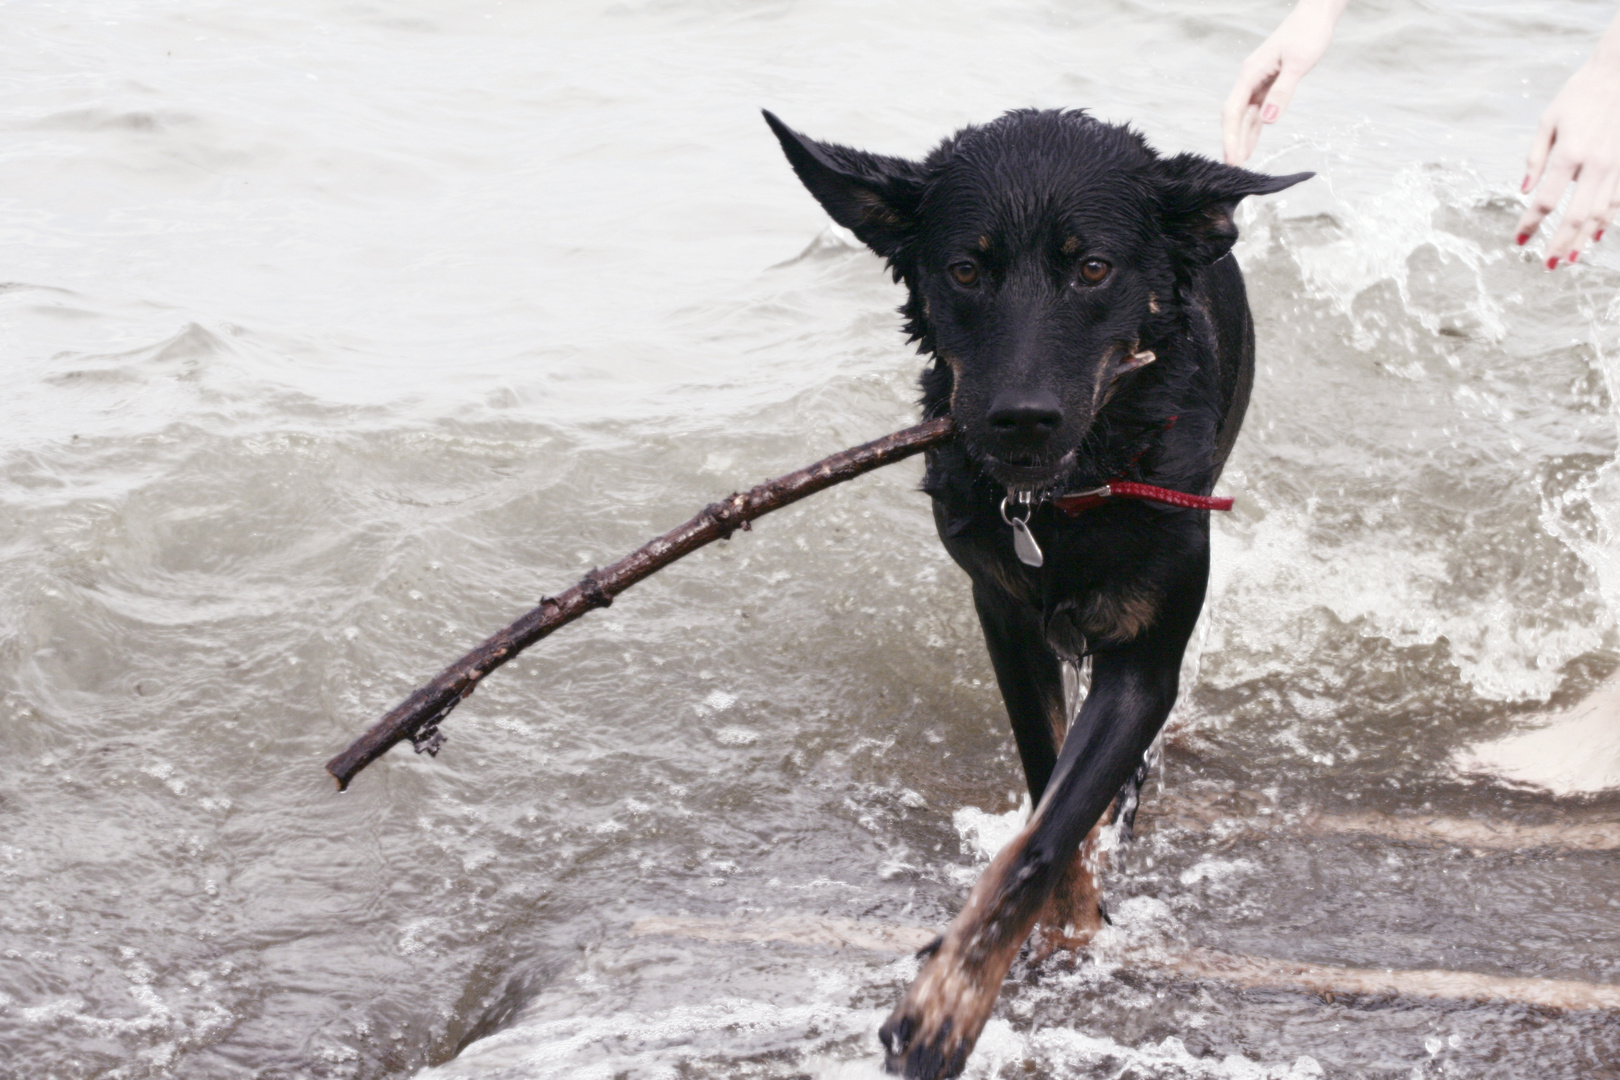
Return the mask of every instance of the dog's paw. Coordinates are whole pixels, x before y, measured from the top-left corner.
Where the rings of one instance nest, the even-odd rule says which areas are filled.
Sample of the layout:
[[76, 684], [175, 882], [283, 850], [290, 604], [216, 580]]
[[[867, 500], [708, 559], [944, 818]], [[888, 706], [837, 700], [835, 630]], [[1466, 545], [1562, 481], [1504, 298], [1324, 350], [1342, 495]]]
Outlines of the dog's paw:
[[960, 1075], [972, 1045], [958, 1037], [953, 1018], [946, 1016], [937, 1024], [930, 1024], [921, 1016], [908, 1013], [903, 1004], [880, 1029], [879, 1037], [885, 1047], [885, 1071], [914, 1080], [940, 1080]]
[[941, 1080], [959, 1075], [995, 1003], [1005, 965], [990, 973], [978, 965], [965, 963], [948, 938], [932, 945], [933, 951], [899, 1005], [878, 1032], [885, 1049], [886, 1070], [913, 1080]]

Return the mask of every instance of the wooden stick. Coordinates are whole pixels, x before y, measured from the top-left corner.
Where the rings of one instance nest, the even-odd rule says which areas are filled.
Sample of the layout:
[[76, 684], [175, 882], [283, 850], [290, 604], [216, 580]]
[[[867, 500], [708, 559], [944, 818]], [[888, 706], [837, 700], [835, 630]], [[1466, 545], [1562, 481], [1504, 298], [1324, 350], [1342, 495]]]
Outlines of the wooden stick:
[[411, 739], [417, 752], [436, 755], [444, 740], [437, 725], [475, 689], [480, 679], [547, 635], [593, 609], [610, 606], [614, 597], [649, 575], [717, 539], [726, 539], [755, 519], [819, 491], [940, 444], [953, 434], [952, 420], [942, 417], [850, 449], [711, 505], [684, 524], [655, 539], [605, 569], [592, 569], [579, 583], [556, 597], [543, 597], [540, 605], [479, 645], [401, 703], [326, 765], [341, 791], [367, 765], [403, 739]]

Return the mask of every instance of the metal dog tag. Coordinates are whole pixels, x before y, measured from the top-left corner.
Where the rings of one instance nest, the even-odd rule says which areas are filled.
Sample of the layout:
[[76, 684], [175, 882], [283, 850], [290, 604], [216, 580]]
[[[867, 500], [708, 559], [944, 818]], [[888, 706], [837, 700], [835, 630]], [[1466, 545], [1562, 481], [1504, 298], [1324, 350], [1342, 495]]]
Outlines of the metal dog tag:
[[1011, 523], [1014, 535], [1014, 550], [1020, 560], [1031, 567], [1038, 568], [1044, 564], [1044, 555], [1029, 528], [1026, 520], [1013, 519]]
[[1011, 496], [1004, 498], [1000, 509], [1003, 520], [1013, 529], [1014, 551], [1020, 561], [1034, 568], [1040, 568], [1044, 563], [1044, 555], [1028, 526], [1028, 520], [1032, 510], [1028, 494], [1023, 494], [1018, 501], [1025, 509], [1025, 516], [1021, 519], [1013, 517], [1007, 510], [1012, 500]]

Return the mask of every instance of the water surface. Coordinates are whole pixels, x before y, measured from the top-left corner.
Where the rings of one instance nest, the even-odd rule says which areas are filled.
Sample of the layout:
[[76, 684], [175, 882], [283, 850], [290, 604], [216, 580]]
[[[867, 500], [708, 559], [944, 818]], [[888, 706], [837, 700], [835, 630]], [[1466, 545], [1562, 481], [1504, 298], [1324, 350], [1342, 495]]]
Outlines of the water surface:
[[[680, 564], [501, 671], [452, 717], [437, 761], [397, 750], [338, 797], [320, 766], [355, 733], [493, 628], [725, 493], [914, 421], [918, 362], [897, 331], [898, 288], [801, 190], [757, 114], [763, 105], [814, 136], [916, 156], [954, 128], [1019, 106], [1078, 107], [1137, 126], [1162, 150], [1218, 151], [1216, 114], [1239, 60], [1283, 15], [1281, 4], [771, 3], [188, 5], [161, 3], [7, 4], [0, 46], [0, 228], [10, 264], [0, 288], [0, 566], [0, 896], [0, 1077], [856, 1077], [876, 1074], [876, 1029], [916, 966], [884, 953], [631, 935], [646, 917], [827, 917], [937, 927], [956, 910], [985, 857], [969, 826], [1015, 809], [1021, 776], [961, 575], [939, 549], [913, 461], [832, 491]], [[1320, 178], [1246, 210], [1240, 251], [1259, 324], [1260, 378], [1224, 487], [1238, 508], [1217, 521], [1212, 595], [1135, 849], [1108, 882], [1121, 933], [1291, 961], [1620, 982], [1620, 865], [1614, 852], [1479, 849], [1292, 828], [1315, 814], [1443, 815], [1514, 826], [1620, 817], [1613, 795], [1566, 800], [1454, 772], [1452, 754], [1580, 697], [1617, 665], [1617, 261], [1607, 252], [1551, 276], [1508, 242], [1533, 120], [1612, 15], [1610, 4], [1359, 3], [1254, 165]], [[1609, 1014], [1250, 990], [1107, 962], [1017, 969], [968, 1073], [984, 1077], [1620, 1077], [1620, 1031]], [[1179, 798], [1218, 808], [1216, 828], [1157, 811]]]

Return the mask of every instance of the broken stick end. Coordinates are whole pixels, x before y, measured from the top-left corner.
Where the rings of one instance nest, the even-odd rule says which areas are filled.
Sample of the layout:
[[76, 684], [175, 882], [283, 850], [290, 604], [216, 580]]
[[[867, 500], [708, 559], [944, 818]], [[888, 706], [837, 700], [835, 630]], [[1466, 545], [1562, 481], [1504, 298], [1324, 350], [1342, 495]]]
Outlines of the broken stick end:
[[326, 763], [325, 769], [335, 782], [339, 793], [345, 792], [353, 779], [364, 766], [364, 760], [357, 766], [355, 762], [351, 760], [352, 756], [349, 750], [334, 757]]

